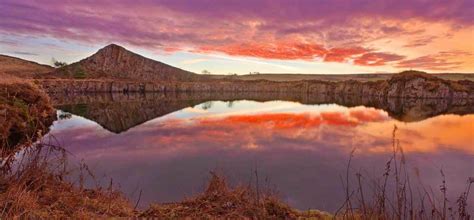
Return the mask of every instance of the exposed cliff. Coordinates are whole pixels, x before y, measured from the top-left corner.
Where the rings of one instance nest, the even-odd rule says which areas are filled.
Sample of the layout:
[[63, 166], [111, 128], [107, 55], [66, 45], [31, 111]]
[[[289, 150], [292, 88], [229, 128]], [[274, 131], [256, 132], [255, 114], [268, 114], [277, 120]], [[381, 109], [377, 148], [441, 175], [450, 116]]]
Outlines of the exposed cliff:
[[101, 78], [120, 79], [137, 80], [170, 81], [186, 81], [197, 80], [198, 75], [142, 56], [129, 51], [122, 47], [114, 44], [111, 44], [101, 49], [91, 56], [80, 61], [58, 69], [49, 76], [64, 78], [88, 79]]
[[421, 72], [404, 72], [399, 74], [395, 74], [390, 80], [382, 80], [374, 82], [363, 82], [352, 80], [339, 82], [317, 81], [305, 81], [277, 82], [262, 80], [249, 81], [235, 80], [214, 80], [190, 82], [180, 82], [172, 81], [168, 82], [158, 81], [153, 82], [116, 80], [96, 80], [92, 79], [82, 80], [71, 80], [67, 79], [59, 80], [37, 80], [37, 82], [43, 89], [49, 93], [86, 93], [109, 92], [123, 92], [127, 93], [132, 92], [266, 92], [289, 93], [302, 93], [321, 96], [358, 96], [410, 98], [435, 98], [474, 99], [474, 82], [466, 80], [462, 81], [452, 81], [440, 79]]

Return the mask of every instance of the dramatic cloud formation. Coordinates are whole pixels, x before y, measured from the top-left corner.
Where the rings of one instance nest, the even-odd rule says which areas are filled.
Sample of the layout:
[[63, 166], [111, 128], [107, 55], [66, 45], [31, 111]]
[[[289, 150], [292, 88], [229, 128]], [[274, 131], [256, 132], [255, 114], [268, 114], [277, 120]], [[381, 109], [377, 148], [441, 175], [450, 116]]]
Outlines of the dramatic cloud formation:
[[398, 67], [407, 68], [420, 68], [424, 69], [444, 71], [459, 68], [459, 66], [463, 64], [463, 62], [457, 61], [450, 61], [452, 58], [466, 56], [470, 56], [471, 54], [467, 52], [461, 51], [449, 51], [445, 52], [442, 52], [435, 54], [423, 56], [416, 58], [402, 61], [397, 64]]
[[354, 63], [360, 65], [375, 66], [379, 66], [384, 65], [389, 62], [398, 61], [403, 59], [405, 57], [399, 55], [387, 53], [366, 53], [359, 57], [354, 60]]
[[[469, 0], [438, 1], [408, 0], [395, 1], [389, 0], [372, 1], [360, 0], [352, 1], [336, 0], [330, 1], [314, 0], [262, 0], [258, 1], [242, 0], [221, 1], [213, 0], [174, 1], [168, 0], [155, 1], [147, 0], [61, 1], [57, 0], [31, 1], [1, 0], [0, 37], [30, 36], [49, 37], [70, 42], [83, 42], [97, 44], [103, 44], [112, 42], [140, 47], [148, 50], [169, 52], [188, 51], [207, 54], [222, 53], [231, 56], [240, 56], [282, 60], [303, 60], [309, 62], [333, 62], [364, 66], [390, 66], [403, 68], [423, 63], [415, 68], [442, 70], [460, 68], [469, 69], [466, 60], [473, 59], [472, 55], [463, 60], [445, 60], [446, 65], [431, 67], [423, 64], [433, 63], [432, 57], [415, 58], [420, 56], [417, 47], [430, 47], [430, 54], [437, 54], [440, 46], [432, 47], [439, 40], [456, 41], [472, 34], [474, 23], [474, 2]], [[445, 50], [461, 49], [457, 45], [441, 42]], [[14, 48], [10, 40], [1, 40], [0, 45], [5, 43]], [[24, 51], [20, 44], [16, 43], [15, 51]], [[421, 62], [412, 60], [421, 58]], [[471, 45], [467, 50], [472, 51]]]

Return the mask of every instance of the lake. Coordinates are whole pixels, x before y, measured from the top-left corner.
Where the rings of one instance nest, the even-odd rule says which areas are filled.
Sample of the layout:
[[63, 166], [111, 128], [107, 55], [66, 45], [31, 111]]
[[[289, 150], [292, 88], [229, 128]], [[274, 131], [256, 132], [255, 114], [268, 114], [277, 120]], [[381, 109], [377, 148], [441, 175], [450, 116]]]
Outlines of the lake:
[[[110, 177], [132, 201], [137, 201], [141, 190], [140, 206], [145, 207], [152, 202], [175, 202], [203, 191], [212, 170], [224, 175], [232, 185], [254, 185], [258, 176], [260, 188], [276, 191], [282, 199], [298, 209], [308, 209], [312, 208], [334, 212], [343, 204], [345, 198], [343, 180], [351, 153], [355, 149], [351, 162], [350, 175], [360, 173], [367, 179], [379, 180], [383, 175], [386, 163], [393, 153], [393, 132], [396, 125], [396, 137], [400, 142], [408, 172], [414, 176], [413, 182], [419, 183], [438, 194], [442, 180], [441, 169], [447, 181], [449, 200], [454, 201], [465, 188], [467, 179], [474, 176], [474, 112], [471, 106], [452, 106], [447, 100], [370, 100], [365, 97], [351, 98], [334, 98], [296, 97], [284, 94], [151, 94], [145, 95], [100, 94], [96, 95], [61, 96], [53, 97], [61, 119], [55, 121], [47, 137], [52, 137], [70, 153], [70, 160], [85, 162], [103, 184], [108, 184]], [[470, 196], [470, 205], [474, 199]]]

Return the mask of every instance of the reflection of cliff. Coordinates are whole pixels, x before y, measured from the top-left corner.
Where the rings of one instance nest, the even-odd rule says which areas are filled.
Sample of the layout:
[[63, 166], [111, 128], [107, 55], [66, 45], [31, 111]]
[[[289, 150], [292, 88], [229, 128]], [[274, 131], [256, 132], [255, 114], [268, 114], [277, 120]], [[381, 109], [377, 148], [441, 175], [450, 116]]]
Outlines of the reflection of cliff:
[[119, 133], [150, 120], [167, 114], [187, 107], [195, 105], [200, 103], [200, 101], [180, 99], [181, 100], [174, 99], [157, 94], [153, 94], [130, 96], [118, 94], [105, 94], [101, 95], [89, 96], [62, 97], [66, 99], [59, 101], [58, 99], [54, 99], [57, 108], [86, 118], [96, 122], [106, 129], [115, 133]]
[[388, 112], [390, 116], [398, 120], [408, 122], [421, 120], [441, 114], [458, 114], [460, 115], [474, 113], [474, 101], [469, 99], [454, 100], [442, 99], [409, 99], [350, 96], [346, 97], [330, 95], [322, 95], [318, 96], [303, 94], [265, 93], [147, 93], [143, 94], [137, 93], [126, 94], [120, 93], [99, 93], [92, 95], [73, 95], [69, 96], [56, 94], [51, 96], [52, 100], [56, 107], [71, 113], [85, 117], [96, 122], [108, 130], [117, 133], [121, 132], [150, 120], [184, 108], [189, 107], [212, 100], [230, 101], [239, 100], [269, 101], [276, 100], [293, 101], [305, 104], [328, 104], [333, 103], [349, 107], [360, 106], [372, 107], [384, 110]]

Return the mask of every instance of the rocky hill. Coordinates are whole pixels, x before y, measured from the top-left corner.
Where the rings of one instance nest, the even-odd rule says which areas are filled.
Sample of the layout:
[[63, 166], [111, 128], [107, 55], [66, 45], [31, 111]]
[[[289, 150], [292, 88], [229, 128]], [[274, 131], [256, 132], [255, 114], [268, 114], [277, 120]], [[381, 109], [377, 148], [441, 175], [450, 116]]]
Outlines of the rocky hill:
[[80, 61], [58, 69], [52, 73], [53, 76], [62, 78], [85, 79], [121, 79], [143, 81], [190, 81], [198, 79], [199, 75], [147, 58], [127, 50], [124, 48], [115, 44], [110, 44], [97, 52], [91, 56]]
[[25, 60], [18, 58], [5, 55], [0, 55], [0, 74], [5, 74], [13, 77], [24, 78], [31, 78], [53, 71], [53, 67], [47, 65], [43, 65], [35, 62]]

